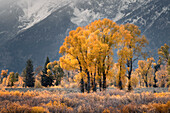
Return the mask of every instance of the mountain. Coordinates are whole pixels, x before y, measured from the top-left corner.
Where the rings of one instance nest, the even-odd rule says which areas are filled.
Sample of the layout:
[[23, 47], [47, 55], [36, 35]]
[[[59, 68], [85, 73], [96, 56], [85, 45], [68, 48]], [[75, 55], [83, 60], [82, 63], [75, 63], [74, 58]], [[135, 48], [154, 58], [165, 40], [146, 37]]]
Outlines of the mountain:
[[16, 71], [21, 72], [25, 66], [25, 63], [27, 59], [31, 58], [35, 66], [43, 65], [47, 56], [48, 56], [53, 60], [58, 60], [60, 56], [58, 52], [59, 48], [62, 44], [69, 31], [74, 29], [78, 26], [84, 26], [97, 19], [109, 18], [113, 20], [119, 24], [123, 24], [128, 22], [138, 25], [142, 32], [147, 37], [150, 42], [149, 48], [152, 50], [153, 55], [156, 55], [158, 48], [165, 43], [170, 44], [170, 32], [170, 1], [168, 0], [103, 0], [85, 0], [81, 1], [75, 0], [29, 0], [8, 0], [5, 2], [2, 0], [0, 0], [0, 40], [0, 69], [8, 69], [11, 71]]

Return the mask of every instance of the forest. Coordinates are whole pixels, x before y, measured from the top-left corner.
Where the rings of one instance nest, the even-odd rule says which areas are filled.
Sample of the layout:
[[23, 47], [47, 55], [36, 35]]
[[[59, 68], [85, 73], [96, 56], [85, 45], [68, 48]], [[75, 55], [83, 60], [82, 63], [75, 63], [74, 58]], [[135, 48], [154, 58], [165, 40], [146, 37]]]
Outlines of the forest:
[[38, 66], [35, 70], [31, 59], [27, 60], [25, 69], [23, 69], [22, 73], [14, 72], [8, 72], [8, 69], [1, 70], [0, 83], [0, 112], [5, 113], [17, 112], [21, 113], [26, 112], [41, 113], [55, 112], [63, 113], [67, 112], [72, 113], [78, 112], [85, 113], [91, 112], [102, 113], [126, 113], [137, 112], [141, 113], [145, 112], [154, 113], [156, 112], [161, 113], [170, 113], [170, 52], [169, 45], [165, 44], [160, 47], [156, 52], [159, 57], [153, 56], [149, 50], [149, 41], [145, 36], [141, 34], [141, 30], [136, 25], [128, 23], [120, 25], [109, 19], [105, 19], [100, 20], [96, 20], [88, 25], [82, 27], [78, 27], [74, 30], [70, 31], [68, 36], [66, 36], [59, 52], [62, 56], [57, 62], [57, 60], [50, 62], [50, 58], [48, 56], [43, 66]]

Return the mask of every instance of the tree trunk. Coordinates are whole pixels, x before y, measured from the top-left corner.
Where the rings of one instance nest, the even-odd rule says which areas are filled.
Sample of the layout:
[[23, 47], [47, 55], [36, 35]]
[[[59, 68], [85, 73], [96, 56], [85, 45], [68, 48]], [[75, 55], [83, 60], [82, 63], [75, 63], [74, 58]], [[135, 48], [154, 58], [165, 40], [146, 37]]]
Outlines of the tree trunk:
[[88, 70], [86, 68], [87, 80], [88, 80], [87, 83], [87, 92], [90, 93], [90, 75]]
[[145, 76], [147, 78], [143, 81], [145, 82], [145, 86], [148, 87], [147, 77], [147, 73]]
[[100, 77], [99, 82], [99, 86], [100, 92], [102, 87], [102, 82]]
[[94, 84], [93, 89], [93, 91], [96, 92], [96, 80], [95, 79], [96, 73], [94, 73], [93, 86]]
[[81, 92], [84, 93], [84, 81], [82, 76], [80, 83], [81, 84], [80, 87]]
[[131, 91], [132, 89], [131, 83], [131, 79], [132, 67], [132, 58], [129, 59], [131, 60], [127, 60], [127, 67], [129, 67], [128, 74], [128, 91]]
[[158, 65], [154, 66], [154, 83], [153, 87], [159, 87], [157, 86], [157, 82], [158, 80], [156, 78], [156, 73], [160, 68], [160, 64], [156, 64]]
[[130, 78], [128, 78], [128, 91], [131, 91], [132, 89], [131, 82]]
[[121, 75], [119, 73], [119, 80], [118, 85], [120, 90], [124, 89], [123, 88], [121, 79]]
[[123, 85], [122, 87], [123, 83], [122, 85], [121, 74], [121, 70], [122, 68], [120, 64], [120, 68], [119, 77], [118, 86], [121, 91], [123, 89]]
[[104, 71], [103, 73], [103, 90], [107, 89], [106, 88], [106, 75]]
[[131, 91], [132, 90], [131, 81], [131, 74], [129, 72], [128, 79], [128, 91]]
[[[84, 93], [84, 80], [82, 75], [80, 83], [81, 84], [80, 87], [81, 92]], [[82, 67], [80, 62], [79, 61], [80, 70], [80, 74], [82, 71]], [[77, 59], [79, 62], [78, 58]]]

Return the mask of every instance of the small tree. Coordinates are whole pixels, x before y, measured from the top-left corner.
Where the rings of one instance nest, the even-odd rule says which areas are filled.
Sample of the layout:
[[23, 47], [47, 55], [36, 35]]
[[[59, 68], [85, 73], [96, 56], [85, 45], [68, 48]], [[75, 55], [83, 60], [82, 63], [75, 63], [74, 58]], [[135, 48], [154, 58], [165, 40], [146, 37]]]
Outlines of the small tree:
[[136, 70], [142, 78], [144, 82], [146, 87], [150, 86], [148, 85], [150, 84], [154, 84], [150, 82], [152, 82], [152, 80], [151, 80], [153, 73], [153, 68], [152, 68], [154, 64], [153, 62], [155, 61], [153, 57], [150, 58], [149, 57], [146, 61], [144, 60], [139, 60], [138, 63], [138, 68]]
[[10, 72], [9, 77], [8, 85], [12, 87], [13, 85], [14, 87], [14, 82], [16, 81], [15, 74], [14, 72]]
[[17, 71], [15, 74], [15, 78], [16, 80], [14, 81], [18, 81], [19, 75], [19, 73]]
[[7, 77], [8, 70], [1, 70], [1, 76], [6, 77]]
[[161, 64], [160, 71], [159, 69], [156, 73], [156, 77], [158, 81], [157, 83], [159, 87], [168, 87], [169, 85], [169, 78], [170, 76], [168, 74], [167, 67], [162, 65]]
[[51, 86], [53, 84], [49, 83], [50, 79], [50, 78], [51, 77], [47, 76], [47, 65], [50, 61], [48, 56], [46, 59], [46, 60], [43, 71], [43, 74], [41, 76], [41, 85], [47, 87], [47, 86]]
[[169, 47], [165, 42], [164, 46], [160, 46], [162, 47], [158, 49], [158, 53], [160, 57], [159, 57], [162, 62], [166, 65], [168, 65], [168, 61], [170, 58]]
[[1, 70], [1, 80], [0, 80], [2, 83], [3, 79], [3, 78], [7, 78], [8, 72], [8, 70]]
[[26, 70], [25, 69], [26, 73], [25, 80], [24, 81], [26, 86], [30, 87], [34, 87], [35, 77], [34, 79], [34, 75], [33, 71], [34, 73], [33, 69], [33, 65], [31, 60], [30, 59], [27, 61]]
[[64, 77], [64, 71], [63, 70], [60, 66], [59, 62], [55, 61], [53, 62], [51, 62], [47, 64], [47, 67], [48, 71], [47, 69], [47, 74], [50, 78], [51, 75], [55, 81], [56, 79], [55, 85], [59, 85], [61, 81], [62, 77]]

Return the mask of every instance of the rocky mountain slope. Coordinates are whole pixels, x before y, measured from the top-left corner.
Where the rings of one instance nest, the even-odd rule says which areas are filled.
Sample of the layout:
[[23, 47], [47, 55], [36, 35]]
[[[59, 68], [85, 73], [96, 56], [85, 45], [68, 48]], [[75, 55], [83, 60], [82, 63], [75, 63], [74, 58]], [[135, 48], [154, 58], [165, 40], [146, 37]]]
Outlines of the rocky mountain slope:
[[26, 60], [30, 57], [33, 61], [35, 66], [43, 65], [47, 55], [53, 60], [58, 60], [60, 56], [58, 52], [60, 47], [69, 31], [74, 29], [78, 26], [84, 26], [97, 19], [107, 18], [111, 19], [120, 24], [123, 24], [128, 22], [133, 23], [139, 26], [142, 31], [146, 36], [150, 42], [149, 48], [152, 50], [154, 56], [157, 52], [158, 48], [165, 43], [170, 44], [170, 4], [170, 0], [104, 0], [86, 0], [82, 1], [74, 0], [43, 0], [43, 2], [40, 0], [23, 0], [19, 0], [16, 2], [11, 2], [11, 0], [7, 0], [7, 2], [3, 3], [3, 0], [0, 0], [0, 2], [4, 5], [0, 5], [0, 69], [4, 69], [7, 68], [12, 71], [17, 71], [21, 72], [25, 65]]

